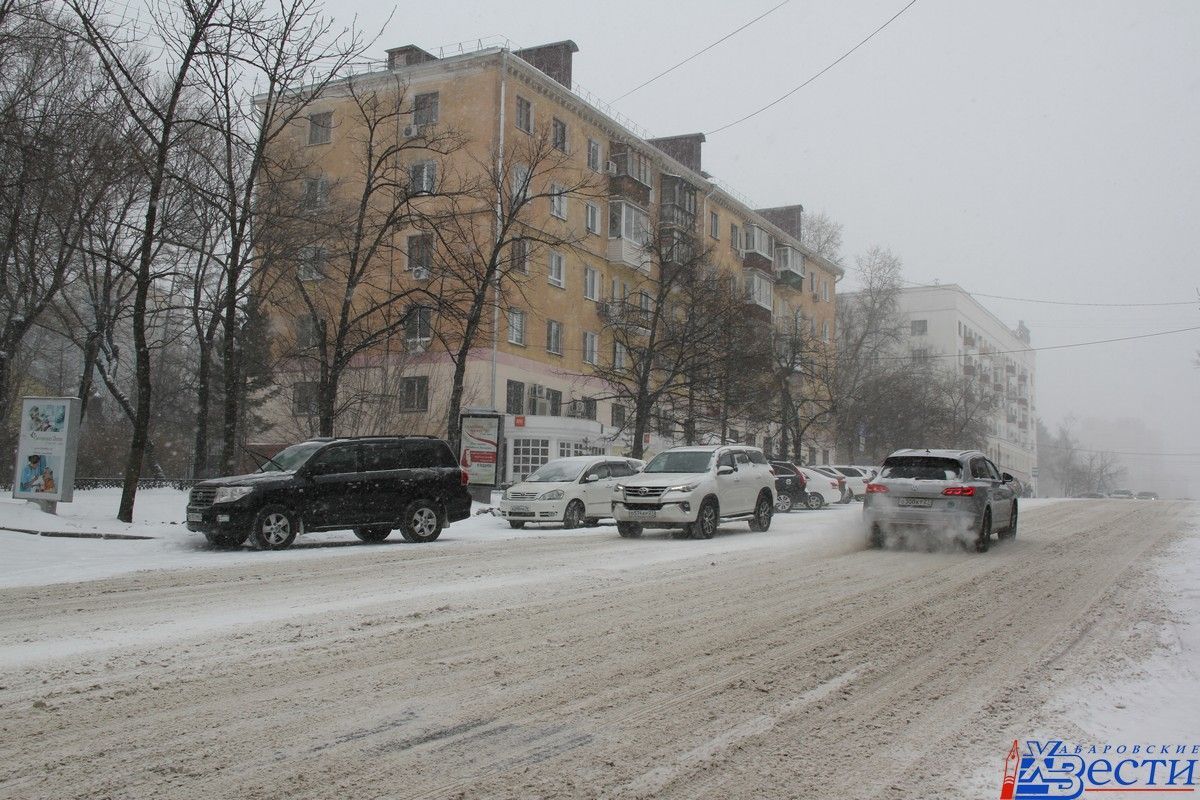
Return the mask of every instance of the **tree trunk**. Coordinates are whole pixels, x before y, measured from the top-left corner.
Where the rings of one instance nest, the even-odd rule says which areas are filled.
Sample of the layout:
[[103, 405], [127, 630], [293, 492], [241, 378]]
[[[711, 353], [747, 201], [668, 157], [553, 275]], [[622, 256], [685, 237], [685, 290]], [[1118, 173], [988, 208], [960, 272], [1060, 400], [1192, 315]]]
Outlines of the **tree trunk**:
[[457, 456], [461, 451], [461, 443], [459, 433], [459, 418], [461, 411], [461, 404], [464, 391], [464, 385], [466, 366], [466, 354], [461, 348], [454, 360], [455, 365], [452, 386], [447, 415], [447, 438], [453, 451]]
[[208, 461], [208, 433], [211, 371], [211, 344], [201, 341], [199, 358], [197, 368], [197, 418], [194, 439], [191, 477], [196, 478], [207, 477]]
[[80, 415], [81, 419], [85, 419], [92, 390], [96, 360], [98, 356], [100, 335], [98, 331], [90, 331], [86, 338], [83, 350], [83, 362], [77, 396], [79, 397], [81, 410]]
[[222, 443], [220, 461], [220, 473], [224, 475], [233, 474], [238, 459], [237, 446], [238, 415], [242, 388], [238, 355], [238, 342], [236, 288], [232, 288], [232, 282], [227, 282], [223, 314], [222, 367], [224, 379], [224, 393], [222, 405]]

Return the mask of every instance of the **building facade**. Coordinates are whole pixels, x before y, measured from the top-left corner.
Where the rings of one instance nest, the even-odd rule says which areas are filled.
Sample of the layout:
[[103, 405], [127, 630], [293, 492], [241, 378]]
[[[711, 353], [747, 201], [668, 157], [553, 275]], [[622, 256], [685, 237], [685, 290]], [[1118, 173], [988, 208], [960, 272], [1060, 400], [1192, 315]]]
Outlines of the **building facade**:
[[[414, 183], [428, 183], [431, 204], [438, 203], [436, 187], [453, 176], [461, 185], [471, 174], [518, 175], [539, 191], [557, 186], [572, 187], [533, 205], [522, 223], [530, 230], [523, 268], [509, 274], [517, 286], [499, 307], [485, 315], [467, 362], [462, 409], [494, 409], [505, 414], [503, 481], [519, 479], [550, 458], [595, 452], [628, 453], [630, 413], [596, 374], [597, 365], [619, 364], [625, 356], [611, 334], [614, 326], [646, 305], [639, 288], [657, 277], [645, 249], [651, 235], [676, 225], [704, 244], [748, 312], [770, 325], [800, 326], [833, 347], [836, 285], [842, 268], [807, 251], [800, 243], [800, 206], [757, 211], [702, 170], [703, 134], [646, 139], [572, 90], [572, 41], [516, 51], [496, 47], [439, 59], [415, 46], [394, 48], [381, 68], [329, 87], [296, 123], [292, 142], [309, 160], [304, 196], [355, 195], [364, 138], [355, 100], [368, 90], [404, 92], [411, 100], [412, 114], [395, 122], [397, 140], [453, 130], [457, 147], [405, 154], [407, 174]], [[419, 432], [447, 436], [447, 412], [453, 365], [434, 333], [439, 321], [416, 311], [398, 334], [356, 358], [344, 379], [347, 391], [360, 391], [366, 400], [337, 418], [336, 434]], [[376, 270], [374, 285], [420, 284], [439, 291], [435, 252], [444, 238], [417, 223], [389, 234], [398, 255]], [[284, 360], [278, 371], [289, 386], [265, 412], [268, 428], [259, 438], [264, 442], [293, 441], [312, 432], [316, 378]], [[323, 323], [294, 313], [273, 316], [273, 334], [297, 342], [311, 340]], [[554, 170], [521, 173], [514, 153], [540, 139], [557, 150]], [[649, 454], [681, 440], [679, 421], [664, 414], [643, 441]], [[774, 433], [771, 424], [734, 421], [724, 435], [743, 441], [768, 442]], [[506, 189], [498, 189], [495, 214], [479, 212], [480, 226], [496, 226], [507, 202]], [[322, 266], [299, 263], [300, 282], [320, 290]], [[387, 413], [372, 413], [371, 397], [390, 400]]]
[[1036, 475], [1037, 459], [1036, 422], [1036, 363], [1028, 328], [1020, 321], [1015, 329], [1009, 327], [958, 285], [948, 284], [905, 288], [898, 293], [898, 310], [905, 320], [903, 329], [907, 335], [907, 347], [914, 358], [951, 356], [943, 359], [951, 369], [978, 383], [979, 391], [993, 394], [999, 401], [988, 421], [987, 454], [1002, 468], [1028, 485]]

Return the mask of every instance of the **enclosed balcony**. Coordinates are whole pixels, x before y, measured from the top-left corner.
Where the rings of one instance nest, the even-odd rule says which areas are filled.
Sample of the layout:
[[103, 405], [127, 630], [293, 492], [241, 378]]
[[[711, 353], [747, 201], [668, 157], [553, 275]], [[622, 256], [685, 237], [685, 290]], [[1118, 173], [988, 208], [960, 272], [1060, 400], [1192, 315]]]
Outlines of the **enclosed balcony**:
[[780, 245], [775, 248], [775, 257], [774, 262], [777, 276], [782, 283], [796, 289], [803, 289], [803, 283], [806, 276], [804, 256], [799, 250], [789, 245]]
[[775, 239], [766, 230], [753, 224], [746, 224], [743, 230], [743, 266], [749, 269], [761, 270], [769, 274], [774, 274]]
[[643, 208], [626, 201], [612, 200], [609, 204], [610, 223], [607, 255], [608, 261], [625, 264], [641, 271], [648, 271], [651, 260], [648, 248], [652, 240], [649, 215]]
[[622, 142], [611, 142], [609, 160], [605, 167], [609, 177], [609, 192], [611, 196], [628, 199], [643, 207], [649, 207], [653, 184], [653, 176], [651, 162], [647, 156]]
[[696, 188], [679, 176], [663, 174], [660, 180], [661, 193], [660, 226], [666, 228], [674, 228], [691, 231], [695, 229], [696, 221]]
[[743, 300], [748, 313], [753, 319], [769, 323], [772, 319], [774, 302], [773, 293], [773, 281], [769, 275], [756, 271], [747, 272], [743, 288]]

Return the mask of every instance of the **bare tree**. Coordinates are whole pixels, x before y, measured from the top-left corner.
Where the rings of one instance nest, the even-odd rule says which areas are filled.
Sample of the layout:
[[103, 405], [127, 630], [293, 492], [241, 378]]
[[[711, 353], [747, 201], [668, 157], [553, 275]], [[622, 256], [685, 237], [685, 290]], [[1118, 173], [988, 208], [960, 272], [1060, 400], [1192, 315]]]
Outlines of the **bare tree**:
[[843, 245], [843, 226], [822, 211], [804, 218], [801, 230], [801, 243], [812, 252], [829, 260], [836, 262], [841, 260], [841, 249]]

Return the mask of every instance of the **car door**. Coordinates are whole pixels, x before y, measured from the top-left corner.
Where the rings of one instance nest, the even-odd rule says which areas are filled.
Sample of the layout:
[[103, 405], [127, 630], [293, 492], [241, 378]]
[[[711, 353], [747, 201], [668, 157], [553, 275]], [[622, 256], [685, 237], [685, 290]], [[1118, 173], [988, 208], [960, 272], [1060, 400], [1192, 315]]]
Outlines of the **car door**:
[[354, 443], [332, 445], [314, 456], [305, 466], [305, 478], [308, 483], [304, 491], [306, 498], [301, 512], [306, 526], [311, 529], [336, 529], [355, 526], [364, 520], [363, 506], [367, 498], [367, 483], [360, 469], [360, 447]]
[[739, 503], [738, 510], [740, 514], [753, 511], [759, 489], [758, 482], [755, 477], [756, 467], [744, 451], [738, 451], [734, 453], [737, 467], [737, 494]]
[[971, 477], [971, 483], [977, 494], [981, 494], [984, 498], [984, 506], [991, 511], [993, 531], [1002, 524], [998, 513], [1003, 513], [996, 508], [995, 498], [997, 479], [994, 478], [985, 458], [981, 456], [970, 458], [969, 469]]
[[580, 494], [585, 506], [585, 515], [591, 517], [602, 516], [611, 512], [612, 480], [609, 464], [601, 462], [588, 468], [580, 478]]
[[1003, 480], [1003, 474], [994, 463], [988, 459], [984, 459], [987, 466], [995, 481], [993, 505], [993, 519], [1005, 526], [1011, 524], [1012, 501], [1016, 494], [1014, 485]]
[[728, 450], [720, 453], [717, 460], [717, 473], [723, 467], [729, 467], [733, 469], [732, 473], [725, 475], [717, 474], [715, 478], [720, 509], [723, 515], [741, 513], [741, 498], [740, 494], [741, 480], [734, 452]]
[[362, 469], [365, 483], [362, 498], [363, 503], [362, 514], [364, 521], [377, 524], [394, 523], [399, 519], [398, 498], [400, 494], [405, 473], [403, 466], [403, 446], [397, 442], [370, 442], [362, 444]]

